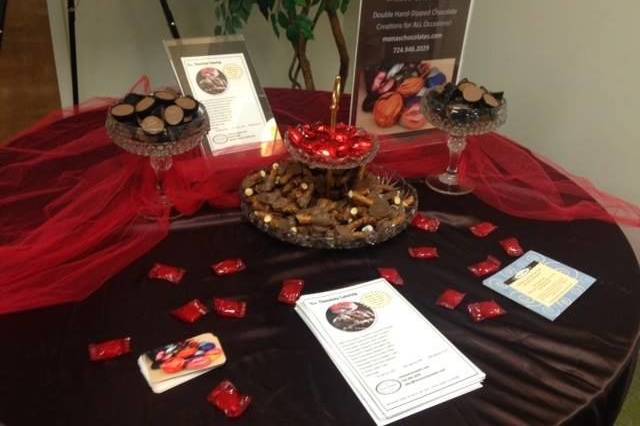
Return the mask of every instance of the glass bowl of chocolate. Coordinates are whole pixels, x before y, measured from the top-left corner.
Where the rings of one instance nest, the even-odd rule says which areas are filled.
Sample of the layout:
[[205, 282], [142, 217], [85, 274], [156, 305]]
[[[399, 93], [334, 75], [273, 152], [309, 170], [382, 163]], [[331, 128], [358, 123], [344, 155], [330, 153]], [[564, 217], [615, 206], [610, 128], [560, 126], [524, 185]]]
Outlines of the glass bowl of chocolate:
[[507, 116], [507, 104], [502, 92], [492, 92], [464, 78], [457, 84], [448, 83], [426, 94], [422, 100], [422, 110], [427, 120], [437, 128], [448, 133], [449, 163], [445, 172], [440, 174], [427, 177], [425, 183], [436, 192], [452, 195], [464, 195], [473, 191], [473, 187], [468, 183], [460, 182], [458, 171], [461, 158], [467, 143], [466, 136], [481, 135], [494, 131], [505, 123]]
[[330, 125], [319, 123], [311, 124], [307, 123], [291, 127], [285, 134], [285, 146], [293, 158], [314, 167], [329, 169], [350, 169], [370, 162], [378, 152], [379, 142], [375, 136], [359, 128], [339, 123], [332, 129]]
[[252, 224], [272, 236], [283, 241], [304, 247], [334, 249], [355, 248], [378, 244], [391, 238], [402, 232], [413, 219], [417, 211], [418, 201], [415, 189], [399, 177], [383, 170], [372, 167], [333, 170], [328, 174], [326, 169], [313, 168], [297, 160], [289, 160], [249, 174], [242, 182], [240, 193], [243, 213]]
[[106, 125], [107, 131], [112, 140], [123, 149], [136, 155], [154, 157], [161, 157], [174, 156], [190, 150], [202, 142], [203, 138], [209, 130], [209, 120], [205, 109], [199, 102], [189, 96], [181, 96], [171, 91], [159, 91], [151, 95], [128, 94], [118, 103], [110, 108], [107, 117]]

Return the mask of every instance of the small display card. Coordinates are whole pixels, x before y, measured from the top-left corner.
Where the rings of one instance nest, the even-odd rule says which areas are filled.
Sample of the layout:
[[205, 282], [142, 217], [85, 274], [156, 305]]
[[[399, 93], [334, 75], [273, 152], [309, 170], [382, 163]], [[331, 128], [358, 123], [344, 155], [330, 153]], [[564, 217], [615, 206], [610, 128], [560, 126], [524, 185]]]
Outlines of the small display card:
[[226, 361], [226, 356], [218, 338], [209, 332], [182, 341], [170, 343], [146, 352], [137, 359], [141, 372], [151, 388], [156, 393], [161, 393], [223, 365]]
[[520, 258], [494, 275], [484, 280], [482, 284], [552, 321], [554, 320], [563, 312], [597, 280], [588, 275], [534, 251], [529, 251]]

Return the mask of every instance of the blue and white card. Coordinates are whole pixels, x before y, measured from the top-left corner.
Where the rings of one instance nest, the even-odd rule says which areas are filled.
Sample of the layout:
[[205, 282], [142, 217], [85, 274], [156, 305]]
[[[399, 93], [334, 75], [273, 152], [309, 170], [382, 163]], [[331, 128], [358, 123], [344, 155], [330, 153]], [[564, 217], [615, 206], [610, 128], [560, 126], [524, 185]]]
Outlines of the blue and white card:
[[534, 251], [529, 251], [521, 257], [497, 273], [483, 281], [484, 285], [552, 321], [554, 320], [563, 312], [595, 282], [595, 278]]

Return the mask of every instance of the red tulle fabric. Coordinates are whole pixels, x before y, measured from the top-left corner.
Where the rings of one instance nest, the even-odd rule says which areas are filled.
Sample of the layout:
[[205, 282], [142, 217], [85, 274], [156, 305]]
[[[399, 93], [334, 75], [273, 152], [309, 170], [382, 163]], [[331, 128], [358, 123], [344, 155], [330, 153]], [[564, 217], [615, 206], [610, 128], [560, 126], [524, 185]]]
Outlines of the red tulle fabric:
[[[17, 135], [0, 152], [0, 314], [84, 299], [111, 277], [144, 254], [169, 233], [169, 219], [150, 222], [139, 216], [140, 205], [152, 205], [156, 201], [155, 178], [147, 160], [124, 152], [110, 141], [104, 128], [107, 107], [113, 100], [101, 98], [79, 108], [54, 113], [29, 130]], [[487, 203], [509, 214], [527, 218], [553, 220], [596, 219], [640, 227], [640, 209], [593, 187], [587, 180], [573, 176], [501, 135], [492, 134], [470, 139], [463, 166], [464, 178], [476, 185], [475, 195]], [[174, 167], [167, 176], [167, 193], [179, 210], [186, 215], [194, 214], [206, 203], [222, 208], [236, 208], [239, 203], [237, 189], [241, 180], [250, 170], [262, 167], [280, 158], [284, 153], [266, 155], [260, 148], [249, 151], [205, 158], [197, 150], [174, 159]], [[442, 133], [434, 132], [416, 141], [385, 139], [375, 163], [407, 177], [417, 177], [441, 171], [447, 163], [447, 147]], [[267, 91], [274, 114], [282, 129], [300, 122], [329, 121], [330, 93], [271, 89]], [[342, 121], [347, 119], [349, 100], [345, 95], [342, 101]], [[148, 81], [142, 80], [139, 86], [148, 91]]]

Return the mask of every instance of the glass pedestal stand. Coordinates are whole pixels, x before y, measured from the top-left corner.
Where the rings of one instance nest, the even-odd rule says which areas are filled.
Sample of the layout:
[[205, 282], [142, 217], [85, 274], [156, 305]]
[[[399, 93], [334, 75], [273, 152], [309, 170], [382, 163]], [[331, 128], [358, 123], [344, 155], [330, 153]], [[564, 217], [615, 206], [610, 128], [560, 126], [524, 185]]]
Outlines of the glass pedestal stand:
[[449, 160], [448, 165], [444, 173], [426, 177], [425, 184], [436, 192], [449, 195], [463, 195], [471, 193], [474, 189], [469, 183], [460, 183], [459, 167], [462, 156], [467, 144], [467, 136], [481, 135], [492, 132], [505, 123], [507, 116], [507, 107], [506, 100], [502, 100], [499, 106], [490, 108], [470, 104], [458, 103], [451, 103], [447, 104], [437, 100], [431, 92], [422, 98], [422, 111], [426, 118], [434, 127], [447, 133], [447, 143], [449, 151]]
[[153, 219], [157, 216], [167, 216], [171, 219], [177, 219], [182, 215], [177, 212], [172, 211], [173, 205], [166, 193], [165, 188], [165, 177], [167, 173], [173, 165], [172, 156], [150, 156], [150, 163], [156, 177], [156, 189], [158, 197], [158, 212], [148, 211], [150, 212], [141, 211], [143, 216], [149, 219]]
[[165, 178], [167, 173], [172, 167], [173, 162], [172, 157], [189, 151], [201, 144], [210, 127], [208, 116], [201, 104], [192, 121], [182, 125], [172, 127], [166, 136], [167, 140], [154, 141], [144, 134], [139, 127], [132, 124], [116, 121], [109, 112], [105, 125], [109, 135], [115, 144], [128, 152], [140, 156], [149, 157], [151, 166], [155, 174], [156, 180], [157, 200], [146, 204], [141, 201], [141, 206], [139, 212], [140, 216], [153, 221], [163, 218], [175, 219], [181, 216], [174, 209], [165, 189]]
[[426, 178], [425, 182], [428, 187], [437, 192], [449, 195], [464, 195], [472, 192], [474, 188], [470, 185], [464, 185], [460, 183], [458, 172], [459, 166], [463, 151], [466, 147], [466, 138], [462, 136], [449, 135], [447, 144], [449, 149], [449, 162], [446, 171], [442, 174], [430, 176]]

